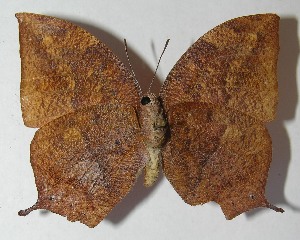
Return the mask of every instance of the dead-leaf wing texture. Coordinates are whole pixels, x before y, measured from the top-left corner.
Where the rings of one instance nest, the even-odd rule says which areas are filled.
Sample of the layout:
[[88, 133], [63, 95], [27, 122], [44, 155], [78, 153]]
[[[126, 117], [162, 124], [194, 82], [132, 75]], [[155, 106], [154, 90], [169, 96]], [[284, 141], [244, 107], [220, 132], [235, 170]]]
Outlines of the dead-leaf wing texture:
[[134, 107], [109, 105], [105, 106], [98, 105], [84, 108], [59, 118], [45, 125], [37, 131], [31, 144], [31, 162], [35, 177], [38, 194], [38, 202], [32, 207], [19, 213], [23, 216], [36, 209], [46, 209], [66, 217], [71, 221], [79, 221], [91, 227], [96, 226], [111, 210], [130, 190], [136, 180], [137, 176], [148, 158], [148, 154], [143, 142]]
[[274, 14], [260, 14], [242, 17], [230, 20], [216, 27], [197, 40], [186, 52], [175, 65], [169, 74], [162, 88], [160, 95], [163, 101], [165, 109], [168, 112], [171, 106], [184, 102], [205, 102], [217, 105], [229, 107], [236, 110], [257, 118], [263, 122], [267, 122], [273, 120], [275, 116], [278, 95], [277, 84], [277, 75], [276, 71], [279, 48], [279, 39], [278, 35], [279, 23], [279, 17]]
[[169, 121], [171, 132], [171, 138], [164, 149], [163, 156], [163, 169], [166, 176], [174, 188], [184, 201], [191, 205], [203, 204], [210, 201], [215, 201], [220, 205], [227, 219], [231, 219], [243, 212], [259, 207], [267, 207], [282, 212], [283, 210], [272, 205], [265, 199], [265, 188], [269, 169], [272, 158], [272, 152], [271, 139], [266, 128], [256, 119], [239, 112], [233, 111], [229, 108], [223, 107], [217, 107], [213, 105], [205, 103], [185, 103], [178, 104], [171, 108], [169, 112]]
[[[129, 191], [149, 157], [137, 118], [139, 111], [140, 88], [132, 74], [105, 45], [80, 27], [66, 21], [51, 17], [35, 14], [21, 13], [16, 15], [19, 21], [20, 34], [21, 76], [21, 102], [24, 125], [31, 127], [41, 127], [37, 132], [31, 144], [31, 161], [38, 191], [38, 202], [31, 207], [18, 213], [23, 216], [36, 209], [46, 209], [66, 217], [71, 221], [79, 221], [91, 227], [96, 226]], [[227, 219], [231, 219], [241, 213], [257, 207], [268, 207], [278, 211], [284, 211], [272, 205], [265, 199], [265, 187], [272, 154], [271, 139], [263, 123], [274, 120], [278, 96], [276, 70], [279, 47], [278, 33], [279, 17], [274, 14], [261, 14], [233, 19], [218, 26], [207, 33], [188, 49], [172, 69], [163, 86], [160, 94], [170, 127], [170, 137], [163, 150], [162, 155], [164, 173], [183, 200], [192, 205], [203, 204], [210, 201], [219, 203]]]
[[137, 107], [140, 96], [140, 87], [130, 72], [108, 48], [99, 40], [83, 29], [67, 21], [52, 17], [29, 13], [18, 13], [16, 16], [19, 22], [21, 67], [21, 102], [23, 118], [25, 125], [31, 127], [40, 127], [51, 120], [85, 106], [115, 102], [130, 106]]

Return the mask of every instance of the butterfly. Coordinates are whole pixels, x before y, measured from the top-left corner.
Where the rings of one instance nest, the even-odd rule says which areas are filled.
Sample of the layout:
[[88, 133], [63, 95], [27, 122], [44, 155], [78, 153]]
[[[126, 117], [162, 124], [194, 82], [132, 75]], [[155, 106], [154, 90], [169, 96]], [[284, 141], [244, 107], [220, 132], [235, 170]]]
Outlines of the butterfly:
[[166, 177], [182, 199], [190, 205], [198, 205], [213, 201], [219, 204], [226, 218], [231, 219], [242, 213], [257, 207], [266, 207], [279, 212], [284, 210], [269, 203], [265, 196], [265, 188], [272, 155], [271, 139], [265, 124], [274, 119], [278, 100], [278, 89], [276, 72], [279, 48], [279, 17], [274, 14], [261, 14], [241, 17], [230, 20], [214, 28], [201, 37], [185, 52], [172, 69], [164, 82], [158, 97], [151, 93], [143, 94], [132, 72], [99, 40], [83, 29], [67, 21], [52, 17], [29, 13], [17, 13], [20, 34], [21, 84], [20, 90], [22, 114], [25, 126], [38, 128], [30, 145], [30, 157], [38, 193], [38, 200], [33, 206], [19, 212], [22, 217], [37, 209], [45, 209], [66, 217], [70, 221], [79, 221], [94, 228], [132, 188], [141, 172], [145, 173], [144, 186], [151, 186], [157, 179], [160, 164]]

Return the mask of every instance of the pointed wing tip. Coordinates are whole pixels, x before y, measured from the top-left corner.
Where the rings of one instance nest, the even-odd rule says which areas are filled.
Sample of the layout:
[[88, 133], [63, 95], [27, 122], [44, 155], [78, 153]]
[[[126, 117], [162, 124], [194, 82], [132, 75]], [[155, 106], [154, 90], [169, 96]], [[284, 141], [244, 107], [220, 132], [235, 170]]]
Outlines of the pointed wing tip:
[[31, 13], [21, 12], [17, 12], [19, 13], [15, 13], [15, 17], [19, 20], [22, 20], [25, 16], [30, 14]]
[[19, 216], [26, 216], [31, 212], [35, 210], [39, 209], [39, 207], [37, 203], [34, 204], [34, 205], [24, 210], [20, 210], [18, 213]]
[[284, 213], [285, 212], [284, 209], [277, 207], [276, 206], [269, 203], [267, 203], [265, 207], [266, 207], [273, 210], [277, 212]]
[[278, 207], [269, 203], [270, 202], [267, 202], [263, 205], [254, 207], [250, 209], [244, 211], [236, 212], [230, 212], [232, 213], [225, 211], [225, 213], [223, 208], [222, 210], [225, 216], [226, 220], [231, 220], [243, 213], [246, 212], [253, 210], [260, 207], [263, 208], [268, 208], [276, 212], [284, 213], [285, 212], [284, 209]]
[[[90, 228], [93, 228], [97, 226], [101, 221], [102, 220], [98, 221], [83, 221], [80, 219], [75, 219], [77, 220], [71, 219], [70, 219], [67, 217], [68, 220], [72, 222], [78, 221], [87, 226]], [[36, 204], [34, 204], [34, 205], [26, 209], [22, 210], [21, 209], [18, 213], [18, 215], [24, 217], [26, 216], [33, 211], [39, 209], [38, 205]], [[59, 215], [64, 216], [64, 215], [59, 214]]]
[[21, 13], [15, 13], [15, 17], [16, 17], [18, 21], [22, 21], [23, 15], [25, 14]]
[[26, 21], [28, 18], [28, 17], [36, 15], [37, 14], [32, 13], [22, 12], [17, 12], [19, 13], [15, 13], [15, 17], [16, 17], [19, 23], [19, 24], [25, 21], [26, 23]]
[[26, 209], [24, 210], [20, 210], [18, 213], [19, 216], [25, 216], [29, 214], [29, 212], [25, 210], [28, 210]]
[[20, 22], [31, 20], [32, 22], [32, 19], [36, 19], [46, 17], [45, 15], [35, 13], [25, 12], [17, 12], [19, 13], [15, 13], [15, 16], [18, 20]]

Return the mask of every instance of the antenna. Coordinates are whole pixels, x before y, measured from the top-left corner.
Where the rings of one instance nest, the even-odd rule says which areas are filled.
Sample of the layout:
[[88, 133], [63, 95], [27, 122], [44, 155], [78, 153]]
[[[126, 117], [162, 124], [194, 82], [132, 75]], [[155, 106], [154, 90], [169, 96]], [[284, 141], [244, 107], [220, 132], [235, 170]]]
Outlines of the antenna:
[[152, 79], [147, 93], [148, 95], [150, 92], [150, 90], [156, 76], [157, 71], [162, 57], [167, 47], [170, 40], [171, 39], [167, 39], [166, 43], [165, 44], [164, 48], [161, 54], [157, 65]]
[[[167, 39], [167, 40], [165, 44], [164, 48], [161, 54], [157, 65], [152, 79], [148, 89], [147, 94], [151, 93], [150, 92], [151, 87], [154, 81], [158, 68], [159, 65], [162, 57], [167, 47], [170, 40], [171, 39]], [[136, 81], [137, 81], [136, 76], [133, 70], [132, 65], [131, 65], [129, 56], [128, 51], [126, 39], [124, 39], [125, 51], [126, 55], [129, 65], [131, 71]]]
[[130, 69], [136, 81], [137, 81], [136, 76], [133, 70], [130, 60], [128, 52], [127, 44], [126, 39], [124, 39], [125, 51], [127, 59], [127, 60], [129, 64]]

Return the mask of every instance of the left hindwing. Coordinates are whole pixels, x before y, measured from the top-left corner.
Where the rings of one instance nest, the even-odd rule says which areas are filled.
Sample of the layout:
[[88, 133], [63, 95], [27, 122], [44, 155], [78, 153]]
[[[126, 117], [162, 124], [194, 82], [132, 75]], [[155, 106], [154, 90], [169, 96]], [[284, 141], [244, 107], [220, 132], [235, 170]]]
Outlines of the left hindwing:
[[37, 131], [31, 144], [31, 164], [34, 172], [38, 195], [37, 203], [27, 211], [38, 209], [46, 209], [67, 217], [71, 221], [79, 221], [91, 227], [95, 227], [132, 188], [141, 169], [145, 166], [148, 154], [145, 148], [134, 108], [125, 106], [106, 105], [108, 106], [95, 106], [83, 108], [75, 112], [63, 116], [47, 124]]

